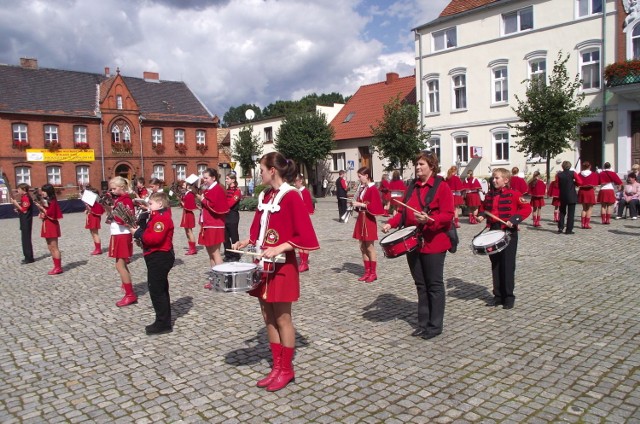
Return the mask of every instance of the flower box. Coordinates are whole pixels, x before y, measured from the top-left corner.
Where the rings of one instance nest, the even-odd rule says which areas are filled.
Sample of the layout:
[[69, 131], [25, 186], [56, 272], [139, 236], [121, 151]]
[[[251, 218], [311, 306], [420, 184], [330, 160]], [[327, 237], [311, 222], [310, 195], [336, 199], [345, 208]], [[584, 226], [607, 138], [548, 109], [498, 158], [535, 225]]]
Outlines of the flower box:
[[14, 140], [12, 145], [14, 149], [17, 149], [22, 150], [30, 148], [30, 145], [28, 141], [24, 140]]
[[198, 144], [196, 147], [196, 148], [201, 154], [205, 154], [208, 150], [208, 146], [205, 144]]
[[60, 143], [56, 141], [51, 141], [53, 142], [45, 142], [45, 149], [46, 147], [49, 151], [54, 152], [60, 149], [61, 147]]
[[187, 150], [187, 148], [186, 144], [182, 143], [175, 143], [175, 148], [176, 152], [182, 154], [186, 154]]
[[163, 154], [165, 151], [165, 146], [162, 144], [156, 144], [152, 146], [152, 149], [158, 154]]
[[78, 142], [76, 143], [75, 144], [75, 148], [85, 150], [89, 148], [89, 143], [87, 142]]

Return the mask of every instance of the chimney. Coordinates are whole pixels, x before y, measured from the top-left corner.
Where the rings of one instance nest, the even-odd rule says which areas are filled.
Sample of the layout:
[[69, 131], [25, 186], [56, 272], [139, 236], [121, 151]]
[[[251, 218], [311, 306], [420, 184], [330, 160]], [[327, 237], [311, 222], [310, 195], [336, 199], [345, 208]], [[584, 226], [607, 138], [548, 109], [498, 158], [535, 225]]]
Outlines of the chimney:
[[38, 60], [35, 58], [20, 58], [20, 64], [22, 68], [29, 69], [38, 69]]
[[400, 74], [391, 72], [386, 74], [386, 84], [389, 85], [398, 80], [399, 79], [399, 75]]
[[105, 77], [110, 77], [110, 69], [109, 67], [105, 67], [104, 69], [104, 73]]
[[159, 82], [159, 73], [155, 72], [150, 72], [144, 71], [143, 73], [143, 77], [146, 82]]

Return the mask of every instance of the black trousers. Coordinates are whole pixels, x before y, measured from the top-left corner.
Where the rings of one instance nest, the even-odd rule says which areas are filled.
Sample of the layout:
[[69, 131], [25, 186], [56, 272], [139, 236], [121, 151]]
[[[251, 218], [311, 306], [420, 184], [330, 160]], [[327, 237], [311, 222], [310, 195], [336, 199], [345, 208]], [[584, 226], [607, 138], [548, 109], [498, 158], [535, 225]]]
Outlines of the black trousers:
[[510, 241], [506, 248], [500, 252], [489, 256], [492, 268], [493, 290], [494, 296], [501, 299], [502, 303], [506, 305], [513, 305], [515, 298], [514, 293], [515, 281], [516, 259], [518, 240], [518, 230], [509, 232], [510, 236]]
[[33, 217], [30, 209], [26, 214], [20, 213], [19, 217], [21, 236], [21, 241], [23, 254], [25, 261], [33, 261], [34, 257], [32, 243], [32, 227]]
[[412, 252], [407, 253], [407, 261], [416, 287], [418, 298], [418, 327], [430, 334], [440, 334], [443, 330], [443, 326], [445, 307], [445, 300], [446, 296], [443, 275], [446, 252], [430, 254], [425, 254], [419, 253], [417, 249]]
[[345, 199], [338, 199], [338, 206], [339, 214], [339, 218], [340, 220], [345, 213], [346, 213], [347, 209], [347, 200]]
[[231, 248], [232, 244], [236, 243], [239, 239], [238, 225], [239, 223], [239, 212], [231, 210], [227, 215], [225, 222], [225, 237], [224, 241], [225, 255], [224, 253], [225, 258], [234, 259], [239, 260], [241, 254], [231, 253], [227, 253], [226, 251]]
[[154, 252], [144, 256], [145, 262], [147, 266], [148, 284], [150, 298], [156, 314], [156, 323], [163, 327], [171, 327], [171, 306], [170, 301], [168, 275], [174, 264], [175, 256], [173, 251], [163, 252]]
[[566, 204], [568, 203], [561, 202], [559, 209], [559, 217], [558, 228], [561, 232], [564, 228], [565, 224], [565, 215], [566, 217], [566, 232], [571, 232], [573, 231], [575, 211], [576, 204], [574, 203]]

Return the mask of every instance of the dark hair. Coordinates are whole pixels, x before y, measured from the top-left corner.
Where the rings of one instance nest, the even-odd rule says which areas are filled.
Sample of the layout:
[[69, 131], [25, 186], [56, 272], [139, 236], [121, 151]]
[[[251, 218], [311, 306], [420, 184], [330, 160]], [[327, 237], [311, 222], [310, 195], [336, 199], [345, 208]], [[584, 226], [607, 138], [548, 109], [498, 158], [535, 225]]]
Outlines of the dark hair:
[[164, 182], [158, 178], [153, 178], [149, 180], [149, 185], [156, 185], [160, 187], [162, 187], [164, 184]]
[[637, 178], [636, 174], [632, 172], [633, 173], [629, 173], [627, 177], [628, 178], [630, 178], [637, 179]]
[[414, 160], [414, 165], [420, 160], [424, 160], [428, 165], [431, 170], [436, 174], [440, 172], [439, 162], [436, 154], [428, 151], [423, 151], [418, 154]]
[[519, 168], [517, 167], [513, 167], [511, 171], [512, 175], [517, 175], [519, 172]]
[[50, 200], [51, 199], [56, 199], [56, 197], [55, 188], [50, 184], [44, 184], [41, 188], [42, 191], [46, 193]]
[[590, 169], [591, 167], [591, 163], [588, 161], [584, 161], [582, 164], [582, 169], [585, 170]]
[[392, 175], [392, 180], [395, 181], [400, 180], [400, 172], [398, 170], [394, 170], [393, 174]]
[[571, 167], [571, 162], [569, 161], [563, 161], [561, 165], [562, 169], [565, 170], [569, 170]]
[[287, 182], [293, 182], [297, 174], [297, 168], [295, 163], [293, 160], [287, 159], [279, 152], [271, 152], [262, 156], [259, 162], [269, 169], [274, 168], [282, 179]]
[[301, 181], [303, 186], [306, 186], [305, 181], [303, 174], [299, 173], [297, 173], [295, 179], [295, 180], [299, 180]]
[[16, 188], [18, 189], [22, 189], [23, 191], [28, 192], [30, 188], [29, 184], [25, 183], [19, 183]]
[[611, 168], [611, 164], [609, 162], [605, 162], [603, 166], [604, 169], [609, 169]]
[[366, 175], [369, 180], [372, 181], [372, 172], [370, 168], [366, 167], [362, 167], [358, 169], [357, 174], [364, 175]]
[[214, 168], [207, 168], [204, 172], [204, 173], [208, 173], [210, 177], [211, 177], [216, 181], [218, 180], [219, 176], [218, 171]]
[[236, 181], [237, 179], [235, 174], [233, 173], [231, 173], [226, 176], [227, 177], [232, 181]]
[[144, 185], [145, 184], [145, 180], [144, 177], [137, 177], [136, 179], [136, 183], [139, 183]]

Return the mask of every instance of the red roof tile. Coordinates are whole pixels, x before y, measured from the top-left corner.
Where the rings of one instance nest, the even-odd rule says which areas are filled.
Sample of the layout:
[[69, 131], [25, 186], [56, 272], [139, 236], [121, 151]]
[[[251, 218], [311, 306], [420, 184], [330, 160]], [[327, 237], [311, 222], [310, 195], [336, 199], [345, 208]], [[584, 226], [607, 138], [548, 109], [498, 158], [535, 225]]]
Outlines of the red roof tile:
[[[335, 130], [335, 140], [343, 140], [361, 138], [367, 138], [372, 137], [371, 126], [377, 126], [379, 121], [383, 121], [384, 115], [383, 106], [392, 99], [399, 95], [402, 100], [412, 104], [416, 103], [416, 86], [415, 75], [400, 78], [397, 73], [388, 73], [386, 81], [363, 86], [352, 96], [332, 121], [331, 124]], [[348, 122], [344, 122], [350, 114], [353, 114]]]
[[501, 0], [451, 0], [450, 2], [441, 13], [438, 17], [443, 17], [457, 14], [496, 2]]

